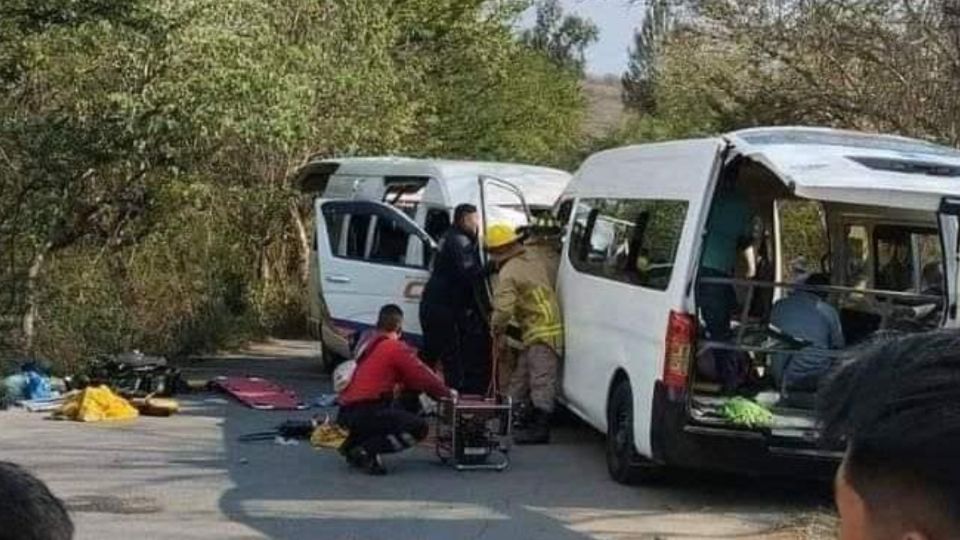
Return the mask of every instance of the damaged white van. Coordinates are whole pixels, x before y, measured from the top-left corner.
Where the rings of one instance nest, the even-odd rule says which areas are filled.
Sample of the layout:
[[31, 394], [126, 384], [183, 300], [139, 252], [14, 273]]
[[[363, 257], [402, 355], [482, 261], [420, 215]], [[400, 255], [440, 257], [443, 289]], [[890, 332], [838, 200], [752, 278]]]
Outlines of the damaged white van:
[[[917, 140], [815, 128], [758, 128], [717, 137], [619, 148], [593, 155], [580, 168], [556, 207], [568, 226], [557, 280], [567, 334], [561, 393], [568, 408], [607, 435], [608, 468], [613, 478], [623, 483], [646, 480], [667, 466], [707, 468], [754, 473], [817, 474], [835, 465], [839, 455], [819, 445], [813, 410], [815, 387], [788, 395], [769, 376], [777, 356], [812, 352], [841, 363], [859, 346], [881, 333], [918, 331], [957, 326], [958, 220], [960, 213], [960, 151]], [[839, 336], [832, 347], [817, 347], [771, 323], [778, 302], [802, 291], [813, 293], [836, 314]], [[730, 273], [705, 272], [705, 243], [716, 223], [744, 220], [736, 225], [746, 242], [730, 243]], [[759, 421], [745, 422], [731, 417], [726, 408], [737, 395], [763, 403], [768, 413]], [[706, 306], [717, 303], [709, 294], [729, 290], [727, 330], [708, 332]], [[720, 355], [733, 359], [750, 385], [725, 389], [716, 370]], [[743, 207], [735, 212], [719, 201], [728, 188], [742, 193]], [[802, 278], [811, 274], [823, 276], [818, 286]]]
[[570, 180], [571, 174], [561, 170], [520, 164], [384, 157], [360, 157], [335, 159], [312, 159], [299, 169], [297, 180], [302, 190], [315, 196], [310, 287], [311, 322], [324, 347], [324, 361], [329, 369], [339, 359], [349, 355], [349, 340], [357, 331], [372, 325], [381, 306], [388, 303], [399, 304], [408, 315], [405, 321], [405, 338], [418, 345], [421, 333], [417, 315], [421, 292], [429, 276], [429, 269], [436, 242], [451, 225], [453, 210], [460, 203], [471, 203], [478, 207], [487, 222], [507, 221], [519, 225], [525, 224], [531, 215], [549, 211]]

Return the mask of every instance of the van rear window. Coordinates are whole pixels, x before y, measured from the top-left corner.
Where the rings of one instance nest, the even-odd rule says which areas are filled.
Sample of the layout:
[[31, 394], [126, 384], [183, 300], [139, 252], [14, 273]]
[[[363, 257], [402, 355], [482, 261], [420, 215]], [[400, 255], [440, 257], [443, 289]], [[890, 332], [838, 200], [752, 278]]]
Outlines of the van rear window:
[[578, 202], [572, 227], [569, 254], [572, 265], [581, 272], [657, 290], [666, 290], [670, 282], [677, 250], [687, 211], [686, 201], [666, 200], [611, 199], [585, 199]]

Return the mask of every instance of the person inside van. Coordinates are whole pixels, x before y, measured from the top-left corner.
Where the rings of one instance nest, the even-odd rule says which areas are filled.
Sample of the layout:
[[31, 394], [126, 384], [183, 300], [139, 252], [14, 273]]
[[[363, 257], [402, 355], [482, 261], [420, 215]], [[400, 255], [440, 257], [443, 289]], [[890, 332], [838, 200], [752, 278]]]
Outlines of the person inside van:
[[347, 385], [338, 396], [339, 410], [337, 422], [348, 429], [349, 434], [339, 450], [351, 466], [362, 469], [373, 475], [382, 475], [387, 473], [380, 456], [384, 454], [397, 452], [410, 448], [427, 436], [428, 426], [423, 418], [394, 399], [398, 387], [407, 392], [426, 393], [436, 400], [456, 396], [455, 392], [446, 387], [438, 376], [420, 361], [415, 350], [401, 341], [403, 313], [399, 307], [391, 304], [381, 308], [377, 323], [377, 333], [364, 346], [356, 360], [356, 367]]
[[477, 241], [480, 223], [480, 218], [476, 207], [470, 204], [461, 204], [454, 209], [454, 225], [448, 229], [441, 240], [430, 277], [423, 291], [419, 315], [424, 338], [423, 358], [430, 365], [441, 364], [447, 385], [467, 394], [482, 394], [486, 391], [490, 375], [490, 346], [485, 314], [488, 310], [483, 302], [486, 297], [484, 282], [487, 272], [481, 261]]
[[[753, 245], [753, 214], [746, 199], [735, 181], [737, 167], [734, 166], [722, 177], [708, 218], [699, 275], [704, 278], [733, 278], [738, 256]], [[706, 337], [713, 341], [730, 341], [733, 335], [731, 328], [732, 315], [737, 306], [736, 291], [731, 283], [700, 283], [697, 290], [697, 300], [705, 325]], [[741, 357], [730, 351], [716, 349], [713, 355], [716, 365], [716, 372], [724, 394], [734, 393], [742, 383], [744, 369], [739, 365]]]
[[[803, 350], [790, 353], [778, 353], [772, 356], [771, 371], [776, 386], [784, 395], [793, 392], [816, 392], [822, 379], [830, 370], [834, 363], [830, 356], [817, 353], [821, 351], [844, 348], [845, 342], [839, 314], [835, 308], [825, 301], [827, 293], [820, 291], [796, 290], [774, 304], [769, 322], [781, 331], [793, 337], [803, 340], [810, 344]], [[809, 276], [803, 284], [811, 286], [830, 286], [828, 275], [817, 273]]]
[[921, 294], [939, 296], [943, 294], [943, 288], [944, 278], [942, 269], [942, 265], [938, 260], [925, 264], [922, 271], [921, 290]]
[[915, 334], [879, 343], [843, 367], [827, 382], [818, 399], [823, 440], [844, 444], [847, 450], [835, 477], [835, 497], [841, 521], [839, 536], [841, 540], [943, 540], [960, 538], [960, 445], [960, 339], [956, 332], [941, 331]]

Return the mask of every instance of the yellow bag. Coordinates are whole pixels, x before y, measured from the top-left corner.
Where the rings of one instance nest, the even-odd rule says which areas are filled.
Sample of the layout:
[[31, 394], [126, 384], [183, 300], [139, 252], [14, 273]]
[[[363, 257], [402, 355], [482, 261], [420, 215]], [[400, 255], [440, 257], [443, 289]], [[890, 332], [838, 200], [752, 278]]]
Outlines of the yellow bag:
[[346, 439], [348, 435], [348, 431], [342, 427], [328, 421], [315, 428], [310, 439], [311, 445], [318, 448], [327, 448], [338, 449]]
[[87, 422], [94, 422], [108, 420], [126, 420], [138, 417], [139, 413], [129, 402], [113, 393], [108, 386], [89, 387], [69, 397], [59, 411], [60, 415], [72, 420]]

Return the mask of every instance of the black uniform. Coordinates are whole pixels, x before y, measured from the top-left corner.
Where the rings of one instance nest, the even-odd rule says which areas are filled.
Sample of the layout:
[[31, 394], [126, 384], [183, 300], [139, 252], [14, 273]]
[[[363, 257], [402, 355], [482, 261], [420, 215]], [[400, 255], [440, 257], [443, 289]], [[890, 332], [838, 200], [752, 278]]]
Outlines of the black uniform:
[[488, 299], [484, 288], [485, 270], [481, 262], [476, 239], [457, 227], [452, 227], [445, 234], [441, 241], [430, 278], [424, 289], [419, 314], [424, 336], [424, 360], [433, 366], [439, 361], [443, 367], [445, 381], [448, 386], [466, 394], [482, 394], [486, 391], [490, 375], [490, 342], [486, 316]]

